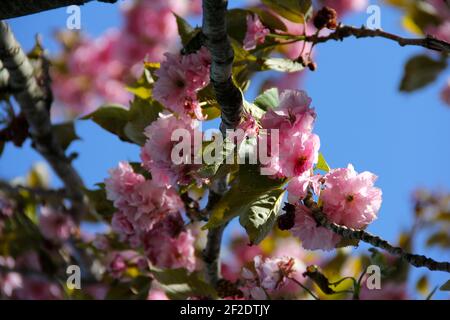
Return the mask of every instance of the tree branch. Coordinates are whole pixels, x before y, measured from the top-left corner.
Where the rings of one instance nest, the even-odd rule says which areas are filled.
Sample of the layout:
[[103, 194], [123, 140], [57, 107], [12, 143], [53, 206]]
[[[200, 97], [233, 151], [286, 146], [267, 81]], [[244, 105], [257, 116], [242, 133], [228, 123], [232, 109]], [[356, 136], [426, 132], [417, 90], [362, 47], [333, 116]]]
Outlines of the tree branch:
[[[241, 119], [243, 107], [242, 95], [240, 91], [234, 84], [232, 78], [232, 66], [234, 58], [234, 53], [227, 35], [227, 30], [226, 17], [228, 0], [203, 0], [203, 23], [202, 30], [207, 48], [209, 49], [212, 58], [210, 78], [214, 88], [216, 98], [221, 108], [221, 117], [222, 121], [220, 127], [223, 135], [225, 136], [226, 130], [236, 128]], [[221, 243], [223, 232], [227, 224], [208, 230], [207, 243], [203, 255], [205, 263], [207, 281], [216, 286], [220, 277], [220, 255]], [[217, 180], [211, 188], [209, 198], [207, 209], [209, 213], [214, 206], [220, 199], [227, 189], [227, 175]]]
[[30, 133], [35, 149], [46, 159], [63, 182], [70, 198], [73, 202], [73, 215], [81, 215], [85, 209], [84, 200], [84, 186], [80, 177], [73, 167], [69, 158], [65, 155], [63, 150], [54, 137], [52, 130], [49, 113], [51, 101], [49, 94], [39, 86], [34, 75], [33, 67], [9, 28], [8, 24], [4, 22], [0, 22], [0, 58], [4, 67], [9, 73], [9, 86], [13, 92], [14, 96], [27, 120], [30, 128]]
[[367, 243], [373, 246], [384, 250], [391, 254], [399, 257], [415, 267], [425, 267], [433, 271], [437, 270], [439, 271], [450, 272], [450, 262], [439, 262], [422, 255], [413, 254], [391, 244], [387, 241], [381, 238], [363, 230], [358, 230], [334, 223], [329, 221], [326, 215], [313, 200], [311, 196], [307, 196], [304, 200], [304, 204], [311, 210], [313, 217], [319, 226], [321, 226], [347, 239], [356, 239]]
[[379, 29], [372, 30], [364, 27], [358, 28], [350, 26], [339, 25], [335, 31], [326, 36], [320, 36], [317, 34], [306, 36], [302, 39], [306, 41], [314, 43], [322, 43], [331, 40], [341, 41], [345, 38], [353, 36], [357, 38], [379, 37], [388, 39], [396, 42], [401, 46], [420, 46], [432, 50], [446, 53], [450, 53], [450, 45], [447, 41], [440, 40], [434, 37], [430, 36], [423, 38], [404, 38], [384, 31]]
[[16, 198], [22, 198], [21, 191], [28, 192], [31, 196], [48, 201], [56, 200], [62, 202], [67, 196], [63, 189], [56, 190], [40, 188], [34, 188], [21, 185], [12, 185], [6, 181], [0, 180], [0, 191], [3, 191], [11, 197]]
[[226, 15], [228, 0], [203, 0], [203, 25], [202, 30], [206, 41], [206, 45], [210, 52], [212, 57], [211, 72], [211, 81], [214, 87], [216, 98], [221, 108], [221, 116], [222, 120], [221, 129], [223, 133], [227, 129], [233, 129], [238, 125], [241, 118], [243, 105], [241, 92], [234, 84], [232, 78], [232, 65], [234, 57], [234, 53], [227, 35]]
[[[0, 20], [13, 18], [32, 14], [45, 11], [67, 6], [74, 5], [82, 5], [86, 3], [94, 1], [94, 0], [29, 0], [2, 0], [0, 3]], [[118, 0], [98, 0], [96, 1], [110, 3], [114, 3]]]
[[[217, 285], [220, 278], [220, 259], [221, 243], [223, 232], [227, 224], [225, 224], [215, 228], [208, 230], [207, 241], [206, 246], [203, 252], [203, 259], [205, 263], [206, 271], [206, 278], [208, 282], [214, 285]], [[221, 199], [222, 195], [215, 191], [211, 189], [209, 192], [208, 202], [206, 207], [206, 211], [211, 215], [212, 210], [218, 201]], [[223, 193], [226, 190], [216, 190]]]

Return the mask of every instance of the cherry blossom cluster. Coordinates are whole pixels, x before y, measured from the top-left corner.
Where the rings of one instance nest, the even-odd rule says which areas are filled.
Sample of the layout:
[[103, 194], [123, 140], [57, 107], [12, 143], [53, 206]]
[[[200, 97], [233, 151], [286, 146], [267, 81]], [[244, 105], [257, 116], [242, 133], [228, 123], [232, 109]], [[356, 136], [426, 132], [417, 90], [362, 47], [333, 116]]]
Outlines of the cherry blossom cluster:
[[263, 260], [260, 256], [256, 256], [253, 261], [252, 269], [244, 268], [242, 270], [241, 278], [244, 283], [240, 288], [246, 298], [258, 300], [266, 300], [273, 294], [287, 284], [289, 278], [292, 278], [296, 272], [296, 262], [294, 258], [286, 257], [267, 258]]
[[289, 200], [295, 204], [295, 225], [290, 231], [302, 240], [302, 244], [304, 248], [313, 250], [317, 249], [328, 250], [334, 249], [341, 239], [341, 237], [330, 231], [322, 227], [318, 227], [309, 208], [298, 202], [306, 196], [306, 192], [310, 185], [319, 197], [322, 206], [322, 210], [330, 221], [349, 227], [360, 229], [365, 227], [377, 218], [377, 214], [380, 208], [382, 200], [382, 191], [378, 188], [374, 187], [374, 183], [377, 177], [373, 174], [367, 171], [358, 174], [351, 164], [346, 168], [341, 168], [332, 170], [323, 176], [316, 176], [304, 179], [301, 177], [290, 183], [288, 190], [290, 193]]
[[[63, 292], [61, 288], [57, 283], [41, 277], [38, 275], [32, 275], [33, 271], [37, 273], [42, 272], [43, 268], [36, 251], [28, 251], [23, 253], [15, 259], [9, 256], [0, 256], [0, 267], [12, 270], [13, 271], [0, 273], [0, 296], [4, 296], [10, 299], [31, 300], [48, 300], [63, 299]], [[30, 275], [24, 275], [13, 270], [15, 269], [19, 270], [24, 269], [30, 271]]]
[[161, 63], [161, 67], [154, 73], [159, 77], [154, 86], [153, 93], [153, 97], [161, 103], [167, 108], [177, 114], [182, 116], [187, 115], [202, 120], [204, 119], [200, 105], [197, 97], [197, 93], [208, 85], [210, 80], [210, 69], [211, 59], [208, 51], [204, 46], [200, 50], [195, 53], [185, 55], [165, 53], [166, 60]]
[[279, 138], [278, 150], [275, 150], [275, 146], [270, 146], [271, 156], [270, 169], [274, 172], [274, 176], [291, 178], [299, 176], [311, 170], [318, 159], [318, 153], [320, 145], [320, 140], [318, 136], [312, 132], [314, 123], [316, 116], [314, 109], [310, 107], [311, 100], [304, 91], [296, 90], [285, 90], [280, 94], [278, 107], [267, 111], [261, 119], [261, 124], [264, 129], [267, 129], [270, 135], [271, 130], [278, 130]]
[[258, 44], [264, 43], [266, 35], [270, 33], [270, 30], [264, 26], [257, 15], [253, 15], [249, 14], [246, 18], [247, 26], [246, 34], [244, 40], [243, 46], [245, 50], [250, 50], [255, 49]]
[[2, 230], [4, 226], [5, 221], [13, 215], [15, 205], [14, 202], [5, 195], [2, 193], [0, 193], [0, 235], [2, 234]]
[[192, 271], [195, 267], [194, 246], [193, 248], [194, 239], [189, 230], [185, 228], [180, 212], [184, 205], [175, 189], [158, 185], [154, 180], [146, 179], [143, 175], [135, 173], [129, 163], [120, 162], [117, 168], [111, 170], [109, 179], [104, 180], [108, 199], [112, 201], [118, 211], [113, 215], [112, 222], [113, 229], [120, 234], [123, 239], [129, 241], [130, 245], [135, 248], [142, 246], [148, 259], [157, 266], [171, 268], [184, 267]]
[[[192, 163], [196, 153], [194, 140], [196, 136], [201, 142], [202, 136], [198, 121], [188, 117], [177, 117], [172, 114], [160, 114], [160, 117], [146, 128], [144, 133], [147, 138], [145, 145], [141, 148], [141, 159], [143, 167], [151, 173], [154, 183], [160, 186], [175, 187], [178, 185], [186, 185], [194, 181], [201, 182], [196, 173], [200, 166]], [[179, 141], [172, 141], [171, 136], [176, 129], [185, 129], [191, 138], [191, 154], [182, 155], [190, 160], [180, 164], [174, 163], [172, 155], [174, 147]]]
[[331, 7], [332, 8], [336, 10], [339, 15], [339, 16], [343, 16], [349, 13], [357, 11], [361, 11], [365, 10], [368, 5], [368, 0], [321, 0], [321, 3], [325, 6]]
[[76, 228], [75, 224], [71, 218], [67, 213], [63, 213], [53, 208], [49, 207], [42, 207], [40, 211], [39, 220], [39, 228], [41, 232], [44, 237], [50, 240], [58, 241], [62, 241], [67, 240], [75, 232]]
[[174, 13], [183, 16], [199, 13], [201, 4], [200, 0], [135, 0], [122, 7], [124, 21], [122, 29], [109, 29], [103, 36], [93, 39], [83, 36], [76, 40], [73, 36], [63, 35], [63, 43], [66, 49], [62, 56], [56, 59], [55, 66], [52, 75], [54, 80], [52, 84], [54, 94], [58, 102], [64, 105], [66, 115], [72, 116], [86, 113], [91, 111], [103, 102], [118, 103], [126, 104], [131, 97], [124, 85], [139, 77], [142, 71], [142, 60], [155, 61], [160, 61], [167, 50], [177, 45], [178, 37], [176, 21]]
[[357, 173], [351, 164], [346, 168], [332, 170], [324, 175], [314, 174], [314, 166], [317, 162], [320, 143], [320, 139], [313, 131], [316, 114], [311, 105], [311, 100], [304, 91], [294, 90], [285, 90], [279, 96], [279, 104], [276, 108], [268, 110], [261, 119], [261, 124], [264, 129], [268, 129], [269, 135], [272, 130], [278, 130], [279, 138], [278, 151], [274, 150], [274, 146], [270, 145], [271, 159], [269, 166], [274, 177], [290, 179], [287, 188], [289, 202], [295, 205], [295, 225], [291, 230], [293, 234], [301, 239], [304, 248], [329, 250], [335, 248], [341, 237], [323, 227], [318, 227], [309, 209], [300, 203], [311, 189], [320, 200], [323, 211], [332, 222], [355, 228], [363, 228], [375, 220], [381, 205], [381, 190], [373, 186], [377, 177], [369, 172]]

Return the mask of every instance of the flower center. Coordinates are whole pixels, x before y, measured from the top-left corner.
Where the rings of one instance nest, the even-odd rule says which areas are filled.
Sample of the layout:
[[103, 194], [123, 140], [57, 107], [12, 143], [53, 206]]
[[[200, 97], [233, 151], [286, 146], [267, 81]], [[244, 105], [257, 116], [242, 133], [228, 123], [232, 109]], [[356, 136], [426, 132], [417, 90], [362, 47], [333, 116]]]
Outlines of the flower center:
[[354, 196], [350, 194], [351, 195], [347, 195], [346, 200], [348, 202], [352, 202], [354, 200]]
[[176, 87], [180, 88], [180, 89], [185, 87], [185, 84], [183, 80], [181, 79], [177, 79], [175, 83]]
[[305, 156], [300, 156], [297, 161], [297, 166], [299, 167], [303, 167], [305, 164], [307, 160], [307, 157]]

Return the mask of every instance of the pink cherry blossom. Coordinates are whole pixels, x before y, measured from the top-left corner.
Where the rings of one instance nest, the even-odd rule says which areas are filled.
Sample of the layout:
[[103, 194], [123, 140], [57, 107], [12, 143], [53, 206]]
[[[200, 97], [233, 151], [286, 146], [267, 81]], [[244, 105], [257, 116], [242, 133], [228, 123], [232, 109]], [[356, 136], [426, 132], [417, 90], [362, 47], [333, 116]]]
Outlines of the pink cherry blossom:
[[[268, 110], [264, 115], [261, 120], [262, 127], [266, 129], [278, 129], [281, 131], [286, 131], [291, 129], [305, 131], [311, 131], [316, 117], [314, 109], [310, 107], [311, 99], [303, 90], [284, 90], [279, 97], [279, 105], [277, 108]], [[282, 135], [283, 132], [279, 134]]]
[[153, 3], [150, 1], [137, 1], [136, 4], [125, 8], [124, 12], [125, 20], [125, 32], [157, 43], [167, 41], [167, 40], [177, 36], [177, 27], [175, 18], [170, 3]]
[[55, 210], [55, 209], [48, 207], [41, 207], [41, 213], [39, 216], [39, 228], [45, 238], [53, 240], [67, 240], [75, 230], [75, 225], [73, 221], [68, 214], [64, 214]]
[[366, 0], [322, 0], [323, 4], [324, 5], [328, 6], [336, 10], [340, 16], [342, 16], [350, 12], [357, 11], [361, 11], [365, 9], [368, 5], [368, 1]]
[[353, 228], [360, 228], [364, 227], [373, 221], [376, 217], [382, 201], [382, 191], [378, 188], [374, 187], [374, 183], [377, 178], [374, 174], [366, 171], [359, 174], [355, 171], [351, 163], [347, 168], [343, 168], [332, 170], [324, 177], [325, 183], [325, 187], [321, 194], [321, 199], [323, 203], [323, 210], [332, 221]]
[[[377, 213], [381, 205], [381, 190], [373, 186], [377, 176], [369, 172], [365, 172], [358, 174], [351, 164], [347, 168], [333, 169], [323, 177], [324, 183], [324, 187], [320, 194], [320, 198], [323, 204], [323, 211], [330, 221], [350, 227], [355, 228], [363, 228], [376, 219]], [[327, 250], [333, 249], [340, 240], [340, 236], [322, 227], [318, 226], [313, 217], [310, 210], [302, 204], [297, 204], [295, 212], [295, 225], [290, 231], [302, 240], [302, 244], [304, 248], [312, 250], [318, 249]]]
[[166, 59], [155, 73], [158, 77], [153, 90], [153, 97], [169, 109], [181, 115], [187, 114], [203, 120], [203, 116], [197, 98], [197, 92], [207, 86], [209, 81], [210, 55], [206, 48], [202, 47], [198, 52], [182, 56], [178, 54], [165, 53]]
[[[12, 297], [14, 291], [22, 287], [23, 285], [23, 278], [19, 273], [15, 272], [0, 272], [0, 297], [3, 295], [7, 297]], [[13, 258], [9, 256], [0, 256], [0, 266], [9, 269], [14, 269], [15, 265], [15, 262]]]
[[253, 261], [254, 265], [253, 266], [254, 271], [247, 268], [243, 268], [241, 275], [244, 285], [240, 288], [246, 297], [254, 299], [268, 299], [267, 294], [272, 294], [284, 286], [289, 278], [294, 274], [296, 266], [294, 258], [288, 257], [267, 258], [263, 260], [261, 256], [256, 256]]
[[19, 289], [23, 287], [23, 278], [19, 273], [13, 272], [9, 272], [4, 274], [0, 274], [0, 294], [4, 295], [7, 297], [12, 297], [14, 292]]
[[154, 289], [152, 288], [149, 292], [147, 299], [148, 300], [169, 300], [169, 299], [163, 290], [159, 289]]
[[[271, 130], [279, 130], [279, 148], [278, 153], [269, 145], [269, 152], [272, 159], [266, 168], [270, 168], [276, 177], [293, 177], [298, 176], [311, 169], [318, 159], [318, 151], [320, 147], [320, 140], [318, 136], [312, 133], [313, 125], [316, 117], [314, 109], [310, 108], [311, 100], [304, 91], [294, 90], [284, 90], [279, 97], [279, 106], [266, 112], [261, 119], [261, 124], [264, 129], [270, 129], [267, 134], [271, 135]], [[268, 138], [268, 143], [272, 140]]]
[[162, 222], [150, 232], [146, 233], [143, 237], [143, 242], [146, 255], [153, 264], [159, 267], [166, 268], [185, 268], [191, 271], [195, 270], [196, 262], [194, 244], [195, 240], [190, 230], [185, 230], [181, 224], [182, 220], [171, 217]]
[[134, 172], [132, 166], [127, 162], [121, 161], [116, 168], [114, 168], [109, 171], [110, 177], [105, 180], [105, 186], [108, 200], [113, 201], [115, 206], [119, 208], [125, 203], [129, 202], [129, 198], [131, 194], [135, 192], [136, 187], [144, 182], [145, 178], [141, 175]]
[[105, 185], [108, 199], [113, 201], [115, 207], [119, 210], [113, 217], [112, 224], [114, 229], [119, 231], [126, 236], [131, 236], [137, 231], [149, 231], [157, 223], [163, 220], [169, 215], [177, 213], [184, 206], [179, 196], [174, 190], [159, 186], [152, 180], [147, 180], [141, 175], [134, 173], [130, 165], [125, 162], [121, 162], [118, 167], [110, 171], [110, 178], [105, 180]]
[[137, 232], [136, 231], [129, 219], [124, 211], [118, 211], [113, 215], [111, 223], [112, 227], [113, 230], [119, 233], [122, 237], [126, 238], [135, 234]]
[[140, 268], [143, 259], [145, 260], [141, 254], [136, 251], [132, 250], [124, 250], [122, 251], [114, 251], [109, 253], [106, 257], [106, 264], [107, 270], [111, 275], [113, 277], [118, 279], [126, 276], [126, 272], [129, 267], [136, 267]]
[[433, 36], [441, 40], [448, 42], [450, 42], [450, 21], [445, 21], [445, 22], [437, 26], [432, 25], [427, 27], [425, 30], [425, 33]]
[[42, 271], [42, 267], [40, 262], [40, 258], [37, 251], [28, 250], [17, 257], [15, 262], [15, 266], [19, 269], [26, 269], [36, 271]]
[[[7, 288], [11, 294], [11, 297], [15, 299], [36, 300], [48, 300], [63, 299], [63, 293], [61, 287], [56, 283], [35, 275], [29, 274], [31, 275], [21, 275], [19, 278], [16, 274], [12, 279], [7, 279], [11, 282], [8, 283], [9, 288]], [[14, 268], [39, 272], [43, 271], [40, 261], [40, 258], [37, 251], [26, 251], [16, 258], [15, 262], [10, 256], [7, 260], [7, 264], [9, 268]], [[0, 267], [2, 264], [2, 258], [0, 255]], [[0, 292], [1, 290], [1, 273], [0, 275]]]
[[330, 231], [323, 227], [318, 227], [317, 224], [312, 216], [311, 211], [307, 207], [302, 204], [297, 204], [295, 210], [295, 226], [290, 230], [294, 236], [298, 237], [302, 242], [303, 249], [314, 250], [320, 249], [328, 251], [334, 249], [340, 240], [340, 236]]
[[[154, 182], [159, 185], [164, 186], [175, 186], [177, 183], [182, 184], [188, 184], [195, 176], [195, 170], [199, 167], [193, 163], [195, 150], [192, 146], [191, 155], [183, 155], [190, 158], [190, 164], [175, 164], [172, 158], [172, 151], [174, 146], [180, 142], [170, 140], [175, 130], [185, 130], [184, 133], [189, 134], [191, 143], [190, 145], [194, 146], [193, 140], [197, 135], [201, 141], [202, 135], [198, 128], [198, 122], [188, 118], [177, 118], [173, 115], [163, 115], [146, 128], [144, 133], [147, 137], [147, 141], [141, 150], [141, 159], [144, 167], [151, 172]], [[189, 137], [183, 136], [184, 140]]]
[[153, 180], [146, 180], [146, 181], [138, 185], [134, 193], [130, 195], [130, 201], [129, 205], [134, 208], [132, 217], [128, 216], [133, 224], [135, 228], [139, 228], [140, 230], [149, 231], [155, 223], [161, 221], [169, 215], [176, 213], [184, 207], [184, 206], [179, 196], [174, 189], [169, 189], [155, 184]]
[[63, 299], [63, 292], [61, 288], [58, 284], [36, 277], [32, 276], [28, 276], [23, 279], [23, 285], [15, 291], [14, 297], [21, 300], [58, 300]]
[[[71, 42], [57, 59], [56, 67], [52, 71], [53, 82], [52, 86], [57, 102], [58, 110], [52, 110], [54, 115], [58, 117], [72, 117], [92, 111], [103, 102], [127, 104], [131, 97], [130, 93], [126, 91], [125, 84], [131, 83], [140, 76], [143, 70], [143, 59], [154, 62], [162, 60], [163, 54], [177, 44], [178, 38], [176, 19], [173, 13], [183, 16], [198, 12], [199, 6], [199, 1], [175, 0], [141, 0], [127, 3], [123, 7], [124, 22], [123, 28], [111, 29], [104, 34], [94, 40], [83, 35], [79, 41]], [[198, 104], [195, 100], [186, 102], [187, 109], [200, 115]]]
[[258, 134], [259, 130], [259, 126], [254, 116], [250, 114], [244, 114], [240, 124], [238, 125], [238, 129], [242, 129], [247, 137], [256, 137]]
[[313, 168], [313, 165], [318, 161], [318, 151], [320, 147], [320, 139], [316, 134], [299, 132], [289, 138], [280, 138], [279, 164], [280, 164], [282, 174], [287, 177], [294, 177], [302, 174]]
[[258, 44], [264, 43], [265, 38], [271, 31], [265, 27], [262, 23], [257, 15], [250, 14], [246, 16], [247, 25], [247, 29], [245, 37], [243, 46], [245, 50], [250, 50], [255, 49]]
[[114, 254], [108, 266], [108, 270], [111, 275], [115, 278], [120, 278], [126, 270], [127, 268], [126, 260], [125, 259], [120, 253], [115, 253], [117, 254]]
[[0, 192], [0, 220], [10, 217], [11, 217], [14, 211], [15, 203], [10, 199], [4, 194]]
[[316, 195], [320, 195], [321, 185], [322, 176], [317, 174], [318, 175], [311, 175], [310, 172], [304, 172], [303, 174], [295, 177], [290, 180], [287, 187], [288, 195], [288, 199], [289, 203], [294, 204], [303, 199], [307, 194], [308, 188], [312, 188], [312, 189]]

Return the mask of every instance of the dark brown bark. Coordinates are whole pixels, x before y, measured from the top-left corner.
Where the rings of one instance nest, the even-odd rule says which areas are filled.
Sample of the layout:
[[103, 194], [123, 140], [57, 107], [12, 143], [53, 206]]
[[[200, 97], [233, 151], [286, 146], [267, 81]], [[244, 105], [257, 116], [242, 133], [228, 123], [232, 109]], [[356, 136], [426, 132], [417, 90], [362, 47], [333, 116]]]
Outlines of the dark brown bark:
[[[82, 5], [86, 3], [94, 1], [95, 0], [0, 0], [0, 20], [13, 18], [32, 14], [36, 13], [68, 6], [73, 5]], [[100, 2], [114, 3], [118, 0], [96, 0]]]

